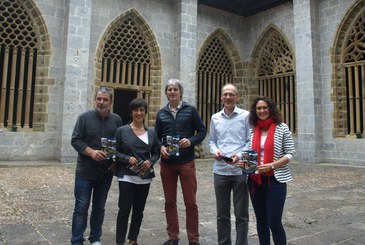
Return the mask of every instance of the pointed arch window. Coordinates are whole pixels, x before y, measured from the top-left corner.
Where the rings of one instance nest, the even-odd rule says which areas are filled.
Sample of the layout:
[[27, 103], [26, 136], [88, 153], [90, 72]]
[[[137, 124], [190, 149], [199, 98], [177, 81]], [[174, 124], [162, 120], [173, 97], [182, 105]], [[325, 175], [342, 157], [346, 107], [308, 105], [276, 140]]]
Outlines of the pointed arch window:
[[36, 71], [38, 50], [38, 42], [34, 27], [30, 18], [22, 6], [17, 1], [11, 0], [2, 0], [0, 3], [0, 86], [0, 126], [6, 127], [15, 125], [22, 128], [33, 128], [33, 116], [35, 92]]
[[201, 117], [206, 127], [209, 127], [211, 115], [222, 109], [221, 94], [221, 89], [224, 84], [233, 82], [233, 72], [232, 63], [221, 41], [217, 37], [213, 37], [203, 50], [198, 63], [197, 107]]
[[117, 86], [124, 85], [124, 87], [150, 86], [150, 52], [145, 40], [135, 23], [131, 18], [126, 18], [114, 29], [108, 38], [103, 48], [102, 61], [101, 82], [111, 86]]
[[365, 10], [349, 29], [348, 34], [345, 41], [345, 45], [343, 51], [343, 65], [345, 72], [346, 93], [347, 111], [347, 134], [353, 135], [357, 132], [364, 133], [365, 125]]
[[278, 31], [271, 31], [268, 35], [263, 45], [259, 60], [257, 75], [259, 95], [270, 97], [275, 101], [282, 114], [283, 120], [289, 127], [293, 134], [296, 132], [296, 110], [295, 85], [294, 62], [293, 55], [286, 41]]
[[[151, 100], [155, 101], [155, 98], [151, 99], [153, 89], [151, 85], [152, 76], [151, 75], [151, 53], [149, 45], [145, 38], [143, 30], [146, 29], [145, 22], [139, 18], [133, 10], [124, 17], [117, 20], [111, 27], [112, 29], [106, 34], [101, 53], [101, 65], [100, 82], [96, 84], [114, 89], [119, 95], [114, 98], [123, 100], [120, 96], [125, 97], [126, 103], [136, 96], [145, 99], [149, 105], [154, 104]], [[118, 109], [121, 117], [128, 118], [128, 110], [124, 110], [114, 107], [114, 109]], [[155, 119], [148, 113], [146, 123], [149, 124]]]

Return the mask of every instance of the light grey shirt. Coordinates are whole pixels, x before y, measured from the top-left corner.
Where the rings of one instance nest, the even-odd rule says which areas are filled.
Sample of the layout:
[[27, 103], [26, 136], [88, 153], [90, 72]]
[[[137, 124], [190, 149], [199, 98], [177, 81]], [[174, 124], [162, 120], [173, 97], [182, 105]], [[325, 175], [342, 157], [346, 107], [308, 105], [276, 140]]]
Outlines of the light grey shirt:
[[[248, 118], [249, 112], [245, 110], [241, 109], [236, 106], [234, 110], [229, 117], [225, 114], [224, 109], [212, 115], [210, 125], [210, 134], [209, 143], [210, 153], [215, 154], [219, 149], [223, 155], [231, 155], [235, 154], [241, 156], [243, 150], [248, 149], [249, 137], [249, 123]], [[242, 175], [242, 169], [236, 166], [236, 164], [227, 164], [224, 160], [220, 161], [214, 160], [213, 172], [216, 174], [223, 175]]]

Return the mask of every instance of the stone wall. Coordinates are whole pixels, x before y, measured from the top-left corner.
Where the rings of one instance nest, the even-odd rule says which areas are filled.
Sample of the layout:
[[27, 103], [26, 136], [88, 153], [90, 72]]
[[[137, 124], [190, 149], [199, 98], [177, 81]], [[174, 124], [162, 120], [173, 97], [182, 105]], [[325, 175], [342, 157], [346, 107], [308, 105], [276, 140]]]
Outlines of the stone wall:
[[[164, 93], [164, 82], [171, 78], [180, 78], [185, 86], [184, 100], [195, 105], [195, 85], [198, 54], [209, 37], [217, 33], [226, 39], [227, 49], [235, 63], [235, 73], [234, 82], [239, 86], [242, 97], [238, 104], [244, 108], [248, 108], [255, 92], [255, 73], [253, 65], [253, 55], [261, 48], [257, 45], [269, 27], [274, 27], [281, 32], [295, 51], [296, 56], [297, 110], [298, 133], [294, 136], [297, 147], [297, 160], [307, 162], [330, 162], [359, 165], [365, 165], [364, 140], [333, 136], [334, 125], [333, 108], [331, 51], [340, 25], [350, 8], [359, 1], [351, 0], [342, 1], [334, 0], [297, 0], [246, 18], [198, 4], [198, 0], [107, 0], [65, 1], [27, 0], [23, 2], [38, 10], [48, 30], [51, 50], [50, 58], [45, 61], [48, 68], [45, 77], [46, 113], [44, 130], [39, 132], [27, 131], [11, 132], [7, 129], [0, 129], [0, 160], [55, 160], [63, 162], [75, 161], [76, 153], [70, 145], [70, 139], [73, 127], [78, 115], [94, 106], [94, 87], [97, 73], [96, 62], [101, 37], [118, 17], [131, 10], [135, 11], [148, 26], [159, 50], [160, 63], [153, 86], [161, 92], [153, 97], [156, 109], [167, 103]], [[207, 151], [207, 136], [203, 148]]]

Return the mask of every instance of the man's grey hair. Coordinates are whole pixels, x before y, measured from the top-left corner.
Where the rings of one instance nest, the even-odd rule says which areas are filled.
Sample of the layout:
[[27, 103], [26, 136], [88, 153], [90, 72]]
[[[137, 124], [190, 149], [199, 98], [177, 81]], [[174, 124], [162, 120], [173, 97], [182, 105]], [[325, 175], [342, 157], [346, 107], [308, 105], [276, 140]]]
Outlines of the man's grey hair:
[[113, 98], [111, 89], [104, 87], [100, 87], [97, 92], [96, 95], [100, 92], [104, 94], [105, 93], [107, 93], [109, 96], [110, 101], [112, 101]]
[[181, 94], [180, 99], [182, 99], [182, 94], [183, 96], [184, 91], [183, 87], [181, 83], [178, 79], [169, 79], [167, 82], [167, 83], [165, 87], [165, 94], [167, 94], [168, 86], [172, 85], [177, 86], [178, 86], [179, 89]]

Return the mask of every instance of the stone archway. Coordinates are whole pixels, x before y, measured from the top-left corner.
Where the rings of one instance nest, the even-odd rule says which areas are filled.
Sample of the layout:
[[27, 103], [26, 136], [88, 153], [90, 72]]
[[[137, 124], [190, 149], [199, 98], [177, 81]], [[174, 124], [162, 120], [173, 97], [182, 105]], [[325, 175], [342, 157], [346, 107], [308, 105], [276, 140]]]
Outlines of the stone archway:
[[270, 25], [262, 34], [257, 43], [254, 49], [252, 56], [251, 70], [256, 84], [257, 94], [273, 98], [282, 113], [283, 120], [289, 127], [292, 132], [295, 133], [297, 125], [296, 106], [296, 92], [295, 69], [295, 58], [294, 51], [283, 33], [274, 25]]
[[349, 40], [349, 32], [353, 31], [357, 28], [353, 28], [356, 23], [355, 22], [365, 13], [365, 1], [357, 1], [349, 10], [344, 17], [337, 31], [333, 46], [330, 52], [332, 67], [332, 76], [331, 83], [332, 89], [331, 100], [334, 106], [333, 121], [334, 119], [333, 135], [336, 137], [344, 137], [348, 135], [348, 131], [351, 131], [350, 134], [354, 135], [354, 129], [348, 129], [348, 120], [352, 120], [347, 107], [347, 93], [346, 70], [344, 66], [345, 60], [344, 56], [346, 48], [345, 48], [348, 42], [352, 43], [357, 40]]
[[[12, 16], [6, 19], [2, 19], [3, 30], [1, 42], [1, 52], [4, 52], [4, 61], [2, 62], [4, 71], [11, 71], [3, 76], [10, 81], [10, 87], [2, 86], [1, 96], [0, 121], [0, 126], [3, 126], [7, 122], [18, 127], [18, 130], [25, 131], [45, 131], [45, 125], [48, 121], [48, 113], [47, 109], [48, 97], [48, 86], [54, 84], [54, 80], [48, 77], [49, 71], [51, 52], [51, 44], [48, 30], [41, 13], [36, 5], [32, 0], [16, 1], [1, 1], [1, 13]], [[13, 21], [6, 27], [8, 21]], [[21, 62], [16, 62], [17, 58]]]
[[95, 87], [102, 86], [108, 87], [114, 90], [121, 90], [127, 92], [136, 93], [137, 97], [143, 98], [149, 103], [149, 110], [147, 122], [148, 125], [153, 125], [156, 114], [160, 106], [162, 81], [161, 72], [161, 57], [159, 48], [155, 37], [151, 29], [147, 23], [137, 11], [133, 9], [122, 14], [113, 20], [101, 37], [98, 43], [96, 52]]

